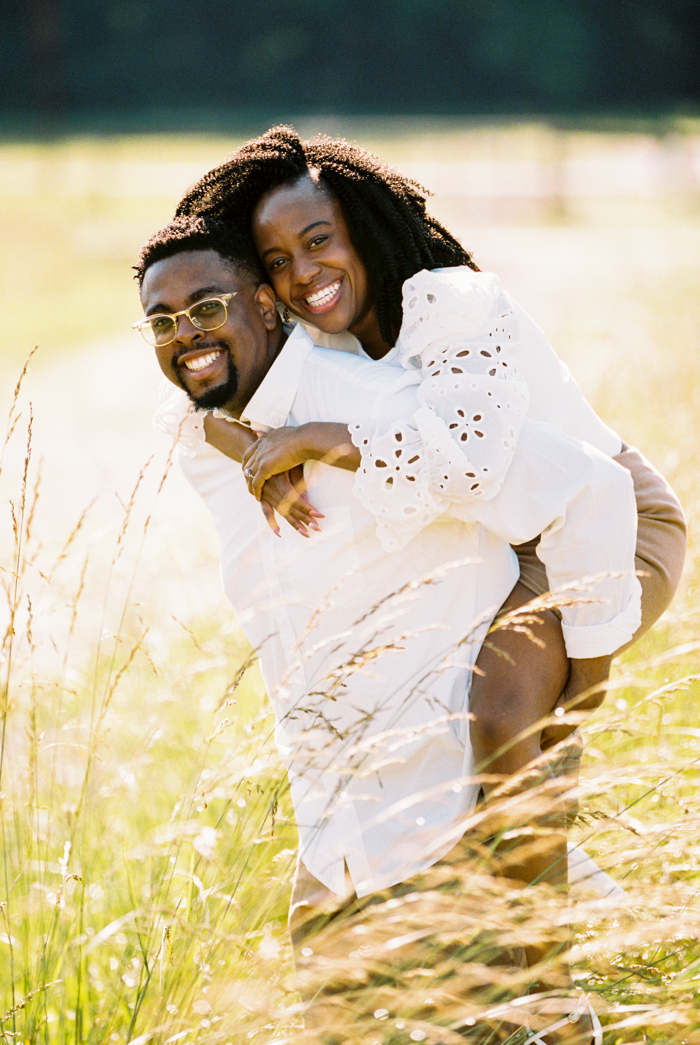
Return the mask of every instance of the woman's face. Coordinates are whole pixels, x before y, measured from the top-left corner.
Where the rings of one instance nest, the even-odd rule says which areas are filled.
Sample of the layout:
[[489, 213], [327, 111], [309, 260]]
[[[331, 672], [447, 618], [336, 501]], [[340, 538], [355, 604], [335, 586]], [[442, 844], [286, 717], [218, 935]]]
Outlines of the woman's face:
[[253, 214], [253, 236], [257, 250], [279, 298], [293, 313], [328, 333], [339, 333], [348, 329], [362, 341], [376, 337], [378, 325], [372, 311], [366, 270], [353, 245], [340, 207], [327, 190], [307, 175], [295, 182], [278, 187], [261, 198]]

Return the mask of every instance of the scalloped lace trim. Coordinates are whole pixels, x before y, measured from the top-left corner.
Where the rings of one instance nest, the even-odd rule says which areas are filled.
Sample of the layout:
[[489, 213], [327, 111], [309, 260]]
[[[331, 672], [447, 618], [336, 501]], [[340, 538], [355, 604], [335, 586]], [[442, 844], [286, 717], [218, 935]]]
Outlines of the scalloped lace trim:
[[352, 437], [363, 458], [354, 483], [357, 497], [376, 516], [380, 540], [385, 550], [397, 550], [453, 503], [467, 504], [489, 499], [497, 493], [505, 478], [529, 404], [528, 388], [513, 363], [519, 342], [519, 325], [495, 276], [480, 281], [453, 269], [458, 278], [442, 278], [441, 273], [420, 272], [404, 285], [404, 318], [398, 344], [404, 366], [419, 361], [424, 377], [417, 394], [421, 405], [411, 418], [380, 432], [378, 422], [350, 425]]

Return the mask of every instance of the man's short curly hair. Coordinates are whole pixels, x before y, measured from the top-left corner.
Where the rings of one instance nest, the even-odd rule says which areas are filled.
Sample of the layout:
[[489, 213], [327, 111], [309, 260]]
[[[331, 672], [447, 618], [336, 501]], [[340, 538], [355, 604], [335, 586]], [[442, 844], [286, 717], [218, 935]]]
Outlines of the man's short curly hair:
[[208, 215], [224, 222], [230, 229], [250, 236], [253, 211], [261, 198], [271, 190], [313, 173], [340, 204], [353, 244], [367, 272], [373, 304], [384, 340], [393, 344], [400, 328], [402, 315], [402, 284], [422, 268], [463, 265], [479, 271], [472, 257], [440, 223], [426, 212], [427, 191], [370, 153], [343, 140], [320, 136], [303, 142], [291, 127], [278, 126], [239, 148], [226, 162], [209, 172], [185, 194], [177, 209], [178, 216]]
[[152, 236], [141, 250], [135, 270], [135, 277], [141, 287], [147, 269], [156, 262], [185, 251], [214, 250], [238, 272], [260, 282], [267, 282], [267, 277], [256, 253], [250, 237], [210, 217], [194, 215], [176, 217]]

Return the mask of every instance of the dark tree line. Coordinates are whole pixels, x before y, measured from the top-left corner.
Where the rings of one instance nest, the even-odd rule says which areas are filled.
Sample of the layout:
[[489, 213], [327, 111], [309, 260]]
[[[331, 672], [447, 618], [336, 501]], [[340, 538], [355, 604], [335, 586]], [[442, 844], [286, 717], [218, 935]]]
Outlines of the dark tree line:
[[220, 113], [257, 109], [392, 113], [586, 112], [608, 110], [696, 108], [700, 100], [700, 3], [696, 0], [454, 0], [232, 0], [218, 4], [200, 0], [3, 0], [5, 12], [0, 40], [1, 109], [5, 114], [34, 112], [43, 115], [107, 111], [118, 114], [160, 109], [211, 108]]

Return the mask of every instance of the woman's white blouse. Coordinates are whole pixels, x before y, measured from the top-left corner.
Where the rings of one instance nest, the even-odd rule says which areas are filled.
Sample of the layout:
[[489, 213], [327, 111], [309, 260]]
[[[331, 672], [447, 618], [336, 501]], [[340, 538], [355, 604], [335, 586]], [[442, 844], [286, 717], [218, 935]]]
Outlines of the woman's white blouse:
[[[552, 349], [542, 331], [503, 290], [496, 275], [459, 267], [419, 272], [403, 286], [403, 321], [397, 344], [383, 362], [422, 370], [423, 377], [418, 396], [421, 407], [401, 424], [384, 430], [379, 423], [350, 424], [351, 435], [363, 458], [354, 483], [356, 495], [377, 520], [378, 535], [385, 550], [398, 551], [423, 527], [454, 505], [470, 506], [494, 497], [503, 485], [525, 417], [547, 421], [566, 433], [587, 442], [612, 457], [621, 450], [621, 439], [596, 416], [568, 370]], [[315, 342], [364, 354], [357, 343], [346, 338], [341, 342], [313, 331]]]

